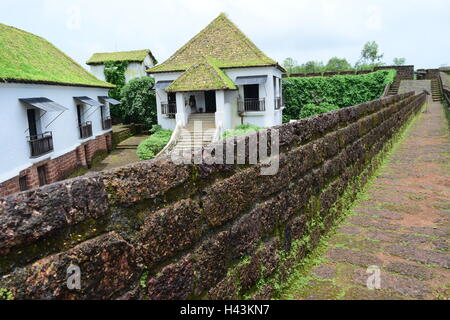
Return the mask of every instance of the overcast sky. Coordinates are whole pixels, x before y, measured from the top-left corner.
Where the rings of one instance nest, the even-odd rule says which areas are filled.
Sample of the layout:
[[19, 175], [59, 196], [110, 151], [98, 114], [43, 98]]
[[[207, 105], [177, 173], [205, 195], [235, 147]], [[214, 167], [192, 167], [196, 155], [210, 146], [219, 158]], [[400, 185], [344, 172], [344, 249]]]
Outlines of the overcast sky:
[[346, 57], [353, 65], [359, 57], [363, 44], [370, 40], [378, 41], [386, 63], [391, 63], [394, 57], [405, 57], [408, 64], [413, 64], [418, 68], [438, 67], [450, 63], [450, 40], [443, 41], [450, 29], [450, 0], [445, 0], [235, 0], [34, 0], [0, 0], [0, 22], [25, 30], [44, 37], [84, 66], [91, 53], [143, 49], [150, 49], [161, 63], [223, 11], [227, 13], [231, 20], [259, 46], [267, 55], [281, 63], [287, 57], [292, 57], [300, 63], [310, 60], [327, 60], [333, 56]]

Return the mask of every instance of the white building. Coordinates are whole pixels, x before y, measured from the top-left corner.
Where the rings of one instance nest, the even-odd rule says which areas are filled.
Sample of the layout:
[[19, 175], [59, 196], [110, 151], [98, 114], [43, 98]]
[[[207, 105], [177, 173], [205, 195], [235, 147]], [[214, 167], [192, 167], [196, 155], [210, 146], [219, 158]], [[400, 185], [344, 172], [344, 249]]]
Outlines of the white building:
[[86, 62], [90, 67], [91, 73], [99, 79], [106, 82], [105, 75], [105, 64], [108, 62], [124, 62], [128, 65], [125, 71], [125, 79], [127, 83], [132, 79], [147, 76], [146, 70], [157, 64], [157, 61], [150, 50], [146, 49], [147, 50], [142, 50], [122, 52], [102, 53], [96, 53]]
[[108, 90], [113, 86], [94, 77], [62, 52], [44, 39], [27, 32], [8, 26], [0, 24], [0, 99], [0, 108], [4, 122], [0, 129], [0, 134], [3, 138], [1, 147], [2, 153], [0, 160], [0, 196], [4, 196], [12, 193], [29, 189], [65, 178], [80, 166], [87, 166], [98, 152], [108, 150], [111, 146], [111, 121], [109, 115], [109, 103], [118, 103], [108, 98]]
[[[282, 123], [283, 104], [282, 99], [282, 76], [284, 69], [276, 62], [268, 57], [260, 50], [229, 20], [225, 14], [221, 14], [216, 19], [165, 62], [146, 71], [154, 77], [156, 82], [155, 87], [157, 99], [158, 121], [163, 128], [175, 130], [174, 135], [178, 133], [180, 128], [193, 128], [193, 121], [203, 121], [209, 131], [215, 130], [213, 136], [220, 137], [224, 130], [231, 129], [242, 124], [252, 124], [262, 127], [271, 127]], [[210, 136], [203, 135], [202, 145], [212, 141]]]

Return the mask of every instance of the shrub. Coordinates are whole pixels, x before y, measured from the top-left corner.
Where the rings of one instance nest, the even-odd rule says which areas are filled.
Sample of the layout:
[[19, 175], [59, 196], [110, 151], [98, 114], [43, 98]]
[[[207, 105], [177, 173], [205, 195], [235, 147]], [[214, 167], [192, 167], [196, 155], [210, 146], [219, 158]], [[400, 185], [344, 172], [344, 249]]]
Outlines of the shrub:
[[299, 115], [299, 119], [314, 117], [314, 116], [325, 113], [335, 110], [340, 109], [337, 106], [329, 104], [316, 105], [312, 104], [308, 104], [304, 106], [303, 106], [301, 110]]
[[244, 135], [251, 132], [258, 131], [262, 128], [259, 127], [254, 125], [249, 124], [246, 124], [238, 126], [234, 129], [226, 130], [224, 134], [223, 133], [223, 138], [226, 139], [231, 137]]
[[0, 288], [0, 300], [14, 300], [14, 297], [13, 293], [9, 290], [4, 288]]
[[150, 128], [157, 123], [157, 113], [155, 91], [150, 89], [154, 84], [154, 79], [150, 77], [142, 77], [133, 79], [122, 88], [121, 93], [121, 103], [118, 107], [119, 111], [119, 118], [126, 124], [134, 123], [145, 124]]
[[168, 144], [172, 135], [172, 130], [167, 130], [159, 129], [152, 135], [138, 146], [137, 153], [138, 157], [142, 160], [149, 160], [155, 158], [158, 153]]
[[325, 104], [332, 105], [342, 108], [378, 99], [383, 93], [386, 86], [394, 82], [396, 75], [396, 70], [382, 70], [371, 73], [362, 75], [341, 75], [330, 77], [319, 77], [289, 78], [285, 79], [283, 83], [284, 87], [283, 91], [284, 101], [286, 106], [283, 117], [283, 121], [287, 122], [298, 117], [303, 106], [310, 104], [321, 105]]

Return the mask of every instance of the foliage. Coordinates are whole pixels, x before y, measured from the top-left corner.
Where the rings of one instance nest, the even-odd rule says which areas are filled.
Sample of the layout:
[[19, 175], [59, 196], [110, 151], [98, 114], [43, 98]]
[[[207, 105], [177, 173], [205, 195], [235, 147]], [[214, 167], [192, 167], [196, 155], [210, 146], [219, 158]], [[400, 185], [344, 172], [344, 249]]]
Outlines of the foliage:
[[342, 58], [334, 57], [330, 59], [325, 67], [325, 71], [328, 72], [336, 72], [352, 70], [352, 67], [350, 63], [344, 58]]
[[119, 115], [119, 117], [125, 124], [134, 123], [144, 123], [150, 128], [157, 123], [157, 115], [155, 91], [149, 89], [154, 86], [154, 79], [150, 77], [142, 77], [133, 79], [122, 88], [121, 93], [121, 104], [117, 106], [116, 111]]
[[333, 105], [325, 103], [320, 105], [310, 104], [304, 105], [301, 110], [299, 114], [299, 119], [308, 118], [335, 110], [337, 110], [340, 108], [337, 106]]
[[287, 57], [283, 62], [283, 64], [282, 64], [286, 71], [288, 75], [295, 73], [295, 68], [299, 67], [297, 61], [290, 57]]
[[398, 57], [400, 58], [394, 58], [393, 60], [393, 64], [396, 66], [401, 66], [406, 64], [406, 58], [400, 57], [402, 58]]
[[14, 296], [12, 292], [9, 290], [8, 289], [0, 288], [0, 300], [14, 300]]
[[370, 66], [375, 66], [380, 65], [382, 64], [381, 60], [384, 56], [384, 54], [380, 54], [379, 52], [379, 48], [378, 44], [374, 41], [368, 41], [364, 46], [361, 52], [361, 57], [357, 64], [356, 63], [356, 68], [360, 70], [364, 68], [361, 67]]
[[152, 135], [138, 146], [137, 153], [138, 157], [142, 160], [149, 160], [155, 158], [158, 153], [168, 144], [172, 135], [172, 130], [167, 130], [160, 129]]
[[33, 34], [0, 23], [0, 80], [25, 80], [29, 82], [43, 82], [111, 88], [114, 87], [110, 84], [99, 80], [61, 51], [44, 39]]
[[116, 88], [110, 90], [109, 95], [110, 97], [120, 101], [120, 92], [126, 82], [125, 73], [128, 66], [128, 62], [111, 62], [113, 61], [105, 63], [104, 73], [106, 81], [115, 85], [116, 85]]
[[243, 125], [238, 126], [234, 129], [226, 130], [224, 134], [223, 133], [223, 138], [226, 139], [231, 137], [244, 135], [249, 133], [261, 130], [261, 128], [257, 126], [250, 124], [245, 124]]
[[293, 119], [297, 119], [301, 111], [303, 106], [310, 104], [321, 105], [325, 104], [332, 105], [342, 108], [377, 99], [382, 95], [386, 86], [394, 82], [396, 74], [396, 70], [381, 70], [379, 71], [362, 75], [341, 75], [330, 77], [316, 77], [290, 78], [284, 79], [283, 85], [284, 87], [283, 92], [286, 109], [284, 110], [283, 121], [288, 122]]
[[288, 58], [283, 61], [283, 66], [287, 71], [288, 75], [296, 73], [311, 73], [334, 72], [347, 71], [353, 69], [350, 63], [344, 58], [332, 57], [325, 66], [322, 61], [308, 61], [301, 65], [298, 65], [297, 61], [292, 58]]

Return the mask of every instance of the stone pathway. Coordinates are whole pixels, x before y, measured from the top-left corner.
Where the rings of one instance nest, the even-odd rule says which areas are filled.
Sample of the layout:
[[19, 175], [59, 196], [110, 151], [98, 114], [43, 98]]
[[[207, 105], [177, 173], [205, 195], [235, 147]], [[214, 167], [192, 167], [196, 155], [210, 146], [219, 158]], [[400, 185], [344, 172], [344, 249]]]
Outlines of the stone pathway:
[[[330, 239], [324, 254], [306, 277], [302, 277], [297, 281], [282, 295], [283, 299], [450, 299], [450, 260], [449, 245], [450, 223], [450, 137], [446, 117], [441, 103], [431, 103], [426, 112], [420, 116], [394, 151], [388, 163], [368, 189], [367, 193], [354, 209], [353, 215], [348, 218]], [[381, 290], [371, 290], [367, 289], [367, 280], [371, 274], [366, 273], [369, 266], [378, 266], [380, 270]]]
[[97, 172], [101, 171], [115, 168], [123, 166], [140, 161], [136, 153], [138, 145], [143, 141], [149, 137], [148, 135], [141, 135], [137, 136], [134, 136], [120, 143], [114, 151], [103, 160], [99, 163], [94, 165], [88, 172]]

